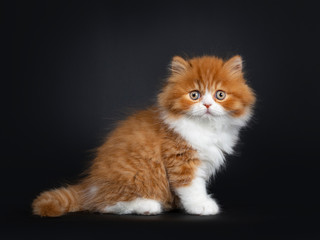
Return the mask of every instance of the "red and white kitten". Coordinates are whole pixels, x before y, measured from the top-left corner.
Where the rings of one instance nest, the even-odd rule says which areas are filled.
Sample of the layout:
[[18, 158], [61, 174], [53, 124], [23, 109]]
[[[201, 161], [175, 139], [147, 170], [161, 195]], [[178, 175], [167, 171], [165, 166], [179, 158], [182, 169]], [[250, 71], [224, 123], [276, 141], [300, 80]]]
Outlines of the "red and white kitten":
[[216, 202], [207, 194], [206, 182], [224, 162], [224, 153], [231, 154], [238, 139], [239, 130], [245, 126], [251, 115], [251, 110], [255, 100], [254, 94], [247, 84], [243, 77], [241, 56], [235, 56], [226, 61], [216, 57], [206, 56], [186, 60], [177, 56], [171, 61], [171, 73], [165, 85], [159, 94], [157, 105], [137, 113], [118, 123], [117, 127], [109, 134], [104, 144], [97, 149], [96, 155], [86, 177], [77, 184], [59, 188], [41, 193], [34, 201], [32, 205], [34, 214], [42, 216], [59, 216], [69, 212], [81, 211], [85, 210], [104, 213], [154, 215], [173, 208], [183, 208], [187, 213], [201, 215], [211, 215], [219, 213], [219, 208]]

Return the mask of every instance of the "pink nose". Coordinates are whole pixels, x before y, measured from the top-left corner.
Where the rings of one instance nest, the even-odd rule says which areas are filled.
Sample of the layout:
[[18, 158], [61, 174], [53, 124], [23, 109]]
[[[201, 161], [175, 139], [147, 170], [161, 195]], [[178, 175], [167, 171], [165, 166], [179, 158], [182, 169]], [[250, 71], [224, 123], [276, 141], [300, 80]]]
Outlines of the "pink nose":
[[203, 104], [207, 109], [213, 104]]

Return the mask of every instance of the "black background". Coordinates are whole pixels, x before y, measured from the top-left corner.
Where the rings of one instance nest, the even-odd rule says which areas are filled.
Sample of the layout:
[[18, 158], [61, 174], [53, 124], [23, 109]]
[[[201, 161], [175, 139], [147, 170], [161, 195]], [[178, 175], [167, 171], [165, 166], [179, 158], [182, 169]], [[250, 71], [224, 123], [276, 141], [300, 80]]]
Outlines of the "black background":
[[[320, 236], [319, 223], [319, 164], [318, 149], [320, 132], [318, 112], [319, 108], [319, 60], [318, 43], [319, 19], [316, 5], [307, 1], [177, 1], [173, 2], [71, 1], [12, 1], [1, 3], [1, 19], [3, 58], [1, 81], [2, 124], [1, 145], [1, 235], [8, 239], [35, 237], [54, 239], [103, 237], [109, 239], [124, 237], [157, 239], [181, 237], [223, 239], [315, 239]], [[98, 146], [116, 121], [128, 115], [135, 109], [141, 109], [154, 103], [156, 95], [168, 73], [167, 68], [172, 56], [179, 55], [192, 57], [205, 54], [216, 55], [225, 58], [240, 54], [245, 61], [246, 78], [257, 94], [257, 103], [254, 118], [247, 129], [243, 131], [237, 154], [228, 158], [227, 165], [215, 178], [209, 188], [223, 208], [221, 215], [207, 217], [189, 216], [179, 211], [151, 217], [137, 216], [122, 216], [81, 213], [70, 214], [59, 218], [41, 218], [32, 216], [30, 206], [33, 198], [41, 191], [75, 181], [92, 159], [92, 149]]]

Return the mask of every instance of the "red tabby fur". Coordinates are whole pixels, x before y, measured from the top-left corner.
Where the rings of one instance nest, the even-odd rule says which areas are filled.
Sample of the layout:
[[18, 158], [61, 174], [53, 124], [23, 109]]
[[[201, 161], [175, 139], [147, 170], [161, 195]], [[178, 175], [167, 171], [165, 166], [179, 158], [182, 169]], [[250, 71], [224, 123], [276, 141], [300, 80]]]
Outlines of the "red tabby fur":
[[[119, 202], [128, 202], [139, 198], [156, 200], [160, 203], [162, 209], [167, 210], [180, 206], [180, 200], [174, 190], [184, 186], [189, 186], [195, 177], [197, 170], [201, 163], [197, 151], [191, 147], [189, 143], [163, 121], [163, 111], [169, 119], [178, 119], [185, 115], [189, 108], [199, 100], [193, 101], [189, 96], [189, 92], [195, 89], [202, 94], [208, 89], [222, 89], [226, 92], [228, 97], [224, 101], [215, 100], [234, 118], [238, 118], [248, 113], [255, 100], [254, 94], [245, 82], [242, 71], [242, 62], [240, 57], [236, 56], [226, 61], [216, 57], [206, 56], [187, 60], [177, 57], [173, 57], [171, 74], [159, 95], [157, 105], [148, 109], [138, 112], [119, 123], [115, 130], [107, 137], [105, 143], [97, 149], [96, 156], [92, 164], [88, 175], [76, 185], [63, 187], [41, 193], [32, 203], [33, 213], [42, 216], [59, 216], [69, 212], [81, 211], [86, 210], [90, 211], [105, 212], [106, 206], [112, 206]], [[148, 210], [142, 214], [149, 214]]]

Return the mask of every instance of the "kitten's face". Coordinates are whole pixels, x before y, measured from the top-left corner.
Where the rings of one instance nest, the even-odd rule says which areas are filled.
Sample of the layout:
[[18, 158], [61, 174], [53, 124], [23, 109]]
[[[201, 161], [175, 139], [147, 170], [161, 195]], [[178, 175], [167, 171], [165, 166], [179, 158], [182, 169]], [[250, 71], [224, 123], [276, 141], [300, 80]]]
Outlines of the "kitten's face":
[[242, 71], [242, 61], [240, 56], [236, 56], [226, 61], [213, 57], [206, 57], [194, 58], [187, 61], [179, 57], [174, 57], [171, 66], [172, 72], [167, 84], [159, 95], [158, 100], [160, 106], [166, 109], [168, 113], [175, 117], [186, 115], [190, 117], [213, 119], [218, 116], [228, 115], [237, 118], [249, 113], [249, 111], [255, 100], [254, 94], [245, 82]]

